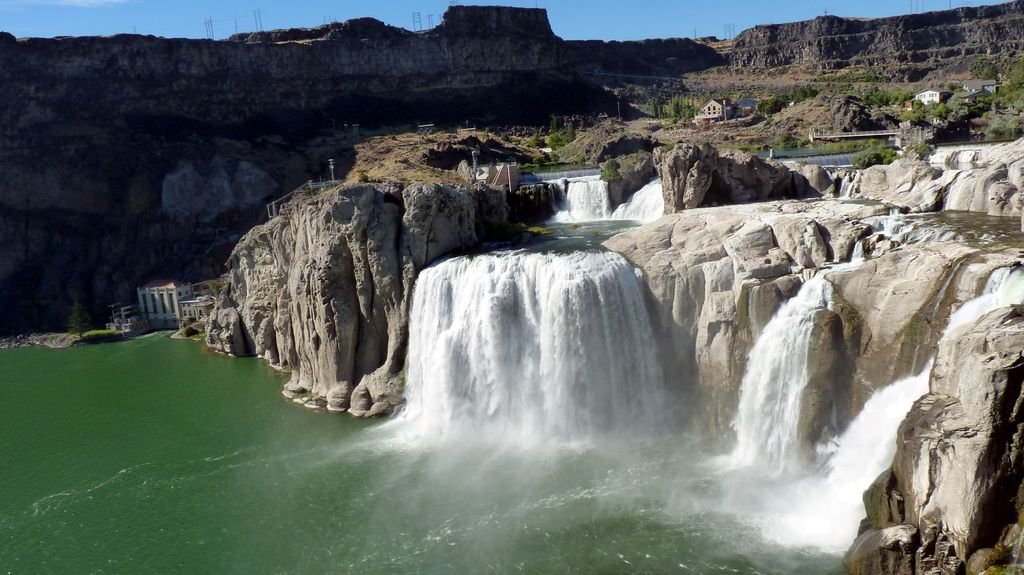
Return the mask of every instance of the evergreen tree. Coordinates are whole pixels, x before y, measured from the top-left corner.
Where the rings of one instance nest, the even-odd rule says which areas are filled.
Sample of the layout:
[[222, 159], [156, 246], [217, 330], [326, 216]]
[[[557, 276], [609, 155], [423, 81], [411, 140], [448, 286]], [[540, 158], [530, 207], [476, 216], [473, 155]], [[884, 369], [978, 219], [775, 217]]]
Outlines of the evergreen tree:
[[85, 307], [80, 304], [80, 302], [76, 300], [73, 305], [67, 323], [68, 332], [73, 334], [80, 335], [88, 331], [91, 324], [91, 318]]

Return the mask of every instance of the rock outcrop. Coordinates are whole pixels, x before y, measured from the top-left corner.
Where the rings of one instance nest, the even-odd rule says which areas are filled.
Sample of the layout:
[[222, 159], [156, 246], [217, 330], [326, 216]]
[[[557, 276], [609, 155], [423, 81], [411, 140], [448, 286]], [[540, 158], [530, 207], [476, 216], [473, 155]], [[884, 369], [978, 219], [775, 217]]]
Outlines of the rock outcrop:
[[805, 197], [821, 197], [821, 193], [802, 173], [793, 171], [779, 163], [762, 160], [753, 155], [733, 150], [719, 151], [707, 144], [682, 143], [668, 150], [658, 148], [655, 153], [654, 160], [662, 180], [666, 214], [705, 206], [726, 205]]
[[634, 153], [622, 156], [616, 159], [619, 164], [620, 180], [609, 182], [608, 191], [612, 209], [628, 200], [631, 195], [641, 189], [658, 175], [654, 162], [654, 158], [652, 154], [644, 149]]
[[798, 64], [823, 73], [853, 66], [873, 67], [880, 71], [903, 79], [916, 80], [931, 70], [964, 63], [969, 56], [999, 54], [1016, 54], [1024, 50], [1024, 6], [1020, 1], [994, 6], [970, 7], [877, 19], [857, 19], [826, 16], [795, 23], [759, 26], [743, 31], [736, 39], [730, 62], [733, 67], [745, 69], [766, 69]]
[[256, 355], [293, 372], [285, 392], [322, 399], [332, 410], [347, 410], [357, 416], [385, 414], [402, 401], [401, 379], [408, 331], [407, 320], [414, 280], [420, 270], [441, 255], [476, 245], [476, 202], [471, 191], [437, 185], [413, 185], [409, 187], [361, 185], [296, 199], [287, 205], [282, 215], [250, 231], [237, 245], [229, 261], [229, 287], [210, 316], [206, 341], [211, 348], [233, 355]]
[[957, 164], [954, 158], [944, 154], [937, 159], [938, 166], [918, 159], [904, 158], [886, 166], [874, 166], [862, 171], [855, 176], [849, 188], [851, 197], [877, 200], [910, 212], [924, 212], [944, 210], [977, 212], [997, 216], [1021, 216], [1024, 197], [1021, 192], [1024, 187], [1024, 139], [1012, 143], [995, 145], [971, 152], [969, 164]]
[[[884, 208], [846, 204], [771, 202], [741, 206], [693, 209], [663, 217], [655, 223], [620, 234], [604, 242], [606, 247], [619, 253], [640, 269], [651, 294], [651, 302], [667, 373], [677, 374], [679, 387], [696, 389], [696, 396], [688, 404], [701, 406], [690, 421], [720, 438], [729, 436], [747, 355], [752, 344], [779, 306], [799, 289], [803, 270], [813, 270], [850, 258], [856, 241], [871, 230], [858, 220], [884, 212]], [[829, 341], [829, 327], [818, 338]], [[689, 148], [692, 153], [701, 154], [698, 148]]]
[[865, 575], [902, 574], [977, 575], [986, 567], [1009, 560], [1006, 548], [1016, 549], [1021, 533], [1019, 525], [1020, 493], [1024, 479], [1022, 393], [1024, 378], [1024, 316], [1018, 308], [1001, 308], [957, 329], [942, 341], [930, 378], [930, 392], [918, 400], [900, 427], [893, 466], [864, 494], [867, 517], [845, 560], [852, 573]]

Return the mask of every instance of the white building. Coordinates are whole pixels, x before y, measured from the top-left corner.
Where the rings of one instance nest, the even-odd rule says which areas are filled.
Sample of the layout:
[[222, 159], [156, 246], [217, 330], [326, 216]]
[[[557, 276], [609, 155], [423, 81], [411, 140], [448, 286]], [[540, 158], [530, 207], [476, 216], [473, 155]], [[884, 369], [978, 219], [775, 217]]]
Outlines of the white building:
[[712, 99], [702, 107], [700, 114], [697, 114], [694, 118], [695, 123], [724, 121], [733, 117], [735, 108], [730, 100], [726, 99]]
[[155, 329], [177, 329], [182, 316], [181, 302], [193, 299], [192, 285], [174, 280], [157, 280], [137, 289], [139, 308], [151, 327]]
[[929, 89], [918, 93], [914, 98], [925, 105], [936, 104], [946, 101], [949, 97], [951, 93], [945, 91]]

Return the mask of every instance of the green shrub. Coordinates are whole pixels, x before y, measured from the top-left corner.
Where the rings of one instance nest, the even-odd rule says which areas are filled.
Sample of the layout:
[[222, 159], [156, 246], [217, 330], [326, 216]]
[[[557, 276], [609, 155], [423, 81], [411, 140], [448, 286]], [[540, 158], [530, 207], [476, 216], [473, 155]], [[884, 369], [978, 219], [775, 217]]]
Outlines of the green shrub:
[[785, 105], [779, 98], [772, 96], [759, 101], [756, 108], [759, 114], [766, 116], [778, 113], [784, 109]]
[[1007, 139], [1016, 137], [1021, 132], [1021, 126], [1019, 118], [1014, 116], [1003, 114], [995, 114], [990, 117], [988, 126], [985, 131], [987, 137], [993, 139]]
[[363, 170], [359, 170], [357, 173], [357, 183], [368, 183], [370, 180], [367, 172]]
[[620, 163], [617, 159], [613, 158], [605, 162], [602, 167], [601, 174], [601, 179], [606, 182], [620, 182], [623, 178], [620, 171], [621, 167]]
[[894, 149], [886, 147], [884, 145], [874, 145], [856, 154], [853, 159], [853, 166], [858, 169], [864, 169], [876, 165], [886, 165], [890, 164], [898, 158], [897, 152]]

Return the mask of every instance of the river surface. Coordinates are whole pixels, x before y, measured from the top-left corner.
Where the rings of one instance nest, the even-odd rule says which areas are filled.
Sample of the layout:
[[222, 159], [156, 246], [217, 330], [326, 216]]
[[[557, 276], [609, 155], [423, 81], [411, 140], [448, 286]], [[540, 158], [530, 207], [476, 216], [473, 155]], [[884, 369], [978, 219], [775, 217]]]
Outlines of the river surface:
[[393, 430], [401, 422], [371, 423], [306, 410], [280, 397], [282, 377], [255, 359], [228, 359], [208, 353], [200, 344], [153, 335], [127, 342], [61, 350], [35, 348], [0, 351], [0, 470], [0, 573], [644, 573], [843, 574], [838, 553], [773, 545], [763, 517], [748, 509], [750, 490], [734, 498], [735, 481], [682, 435], [669, 431], [644, 438], [527, 446], [487, 443], [470, 437], [436, 442], [405, 440]]

